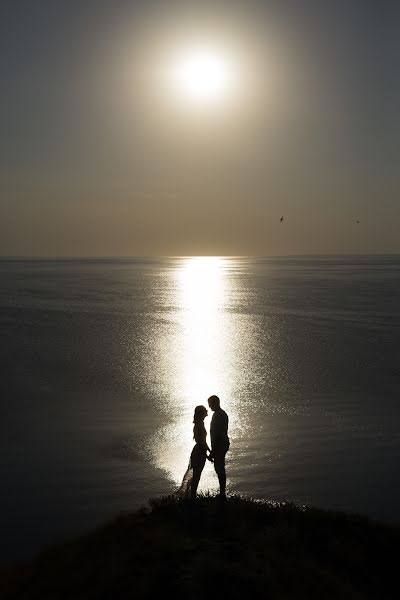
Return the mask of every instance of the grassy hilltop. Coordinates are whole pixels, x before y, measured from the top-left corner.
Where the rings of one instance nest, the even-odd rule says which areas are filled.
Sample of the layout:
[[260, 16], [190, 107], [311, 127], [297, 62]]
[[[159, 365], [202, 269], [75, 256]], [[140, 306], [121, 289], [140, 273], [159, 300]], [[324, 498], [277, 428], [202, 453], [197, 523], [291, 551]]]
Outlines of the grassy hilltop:
[[213, 497], [203, 496], [194, 503], [169, 497], [149, 501], [149, 507], [119, 518], [92, 533], [62, 545], [49, 548], [31, 562], [0, 573], [0, 597], [4, 600], [13, 599], [70, 600], [166, 598], [170, 594], [179, 594], [181, 598], [206, 599], [223, 595], [227, 600], [239, 598], [304, 599], [310, 600], [375, 598], [380, 600], [400, 597], [399, 563], [400, 529], [373, 522], [365, 517], [310, 508], [305, 509], [290, 504], [272, 505], [232, 496], [225, 504]]

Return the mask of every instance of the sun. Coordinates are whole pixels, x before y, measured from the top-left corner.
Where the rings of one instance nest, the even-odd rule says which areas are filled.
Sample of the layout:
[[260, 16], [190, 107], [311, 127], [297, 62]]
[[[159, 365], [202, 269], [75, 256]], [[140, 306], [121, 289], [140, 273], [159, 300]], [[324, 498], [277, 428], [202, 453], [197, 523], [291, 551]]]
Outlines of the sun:
[[191, 49], [179, 56], [176, 60], [172, 71], [174, 82], [176, 89], [181, 96], [192, 103], [206, 104], [215, 102], [226, 97], [232, 87], [233, 79], [232, 67], [226, 57], [221, 53], [211, 48], [196, 47]]

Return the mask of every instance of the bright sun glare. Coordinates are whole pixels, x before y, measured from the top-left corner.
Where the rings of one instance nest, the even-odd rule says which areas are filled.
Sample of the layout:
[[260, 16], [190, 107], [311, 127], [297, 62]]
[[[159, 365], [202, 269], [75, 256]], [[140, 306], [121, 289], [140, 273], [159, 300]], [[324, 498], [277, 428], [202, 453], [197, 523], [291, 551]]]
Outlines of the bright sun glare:
[[232, 83], [232, 72], [231, 67], [223, 55], [216, 51], [204, 48], [194, 48], [186, 54], [177, 59], [173, 73], [176, 85], [180, 93], [193, 102], [200, 103], [207, 103], [220, 99], [227, 94]]

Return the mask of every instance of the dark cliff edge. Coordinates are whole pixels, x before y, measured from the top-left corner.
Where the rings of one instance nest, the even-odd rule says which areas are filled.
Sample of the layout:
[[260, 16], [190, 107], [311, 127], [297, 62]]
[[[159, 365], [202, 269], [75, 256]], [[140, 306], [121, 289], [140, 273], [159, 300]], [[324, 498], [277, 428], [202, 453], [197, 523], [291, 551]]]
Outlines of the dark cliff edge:
[[14, 599], [134, 599], [166, 597], [170, 594], [179, 594], [186, 598], [203, 599], [226, 595], [227, 599], [242, 598], [303, 599], [360, 598], [400, 598], [400, 584], [398, 573], [400, 569], [400, 526], [380, 524], [363, 516], [296, 506], [292, 504], [274, 504], [233, 496], [224, 503], [211, 496], [202, 496], [195, 502], [168, 497], [148, 501], [150, 506], [128, 515], [123, 515], [96, 531], [64, 544], [50, 547], [31, 561], [0, 572], [0, 596], [3, 600]]

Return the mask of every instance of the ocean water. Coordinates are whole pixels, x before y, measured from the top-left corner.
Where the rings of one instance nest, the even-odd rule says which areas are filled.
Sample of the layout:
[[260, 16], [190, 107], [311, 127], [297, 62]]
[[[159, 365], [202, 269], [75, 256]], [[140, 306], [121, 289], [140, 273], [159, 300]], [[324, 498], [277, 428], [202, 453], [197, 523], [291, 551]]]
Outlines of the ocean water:
[[[400, 256], [332, 257], [107, 259], [77, 260], [0, 260], [0, 477], [0, 561], [4, 563], [30, 557], [47, 544], [63, 540], [92, 529], [114, 516], [146, 505], [149, 498], [171, 493], [178, 487], [186, 468], [192, 446], [192, 420], [194, 407], [216, 393], [230, 418], [231, 449], [227, 456], [228, 493], [362, 513], [381, 520], [399, 522], [400, 488]], [[218, 482], [211, 463], [206, 464], [199, 490], [216, 492]]]

